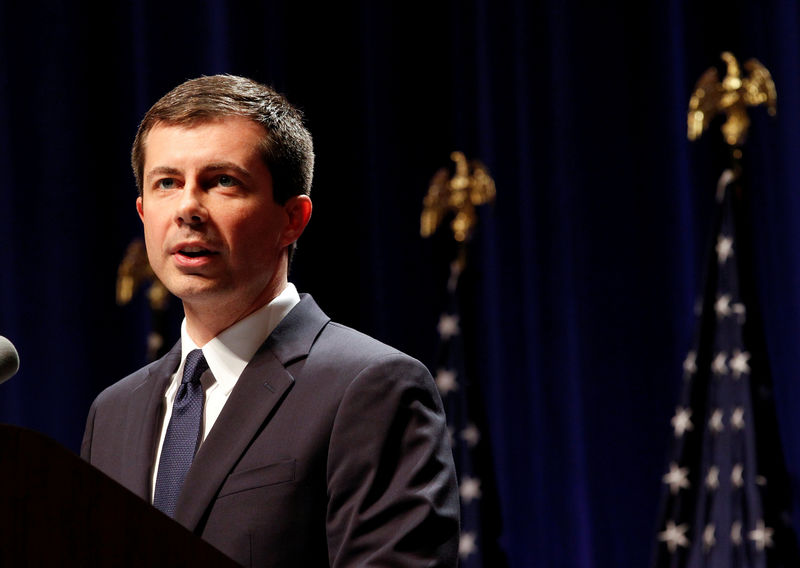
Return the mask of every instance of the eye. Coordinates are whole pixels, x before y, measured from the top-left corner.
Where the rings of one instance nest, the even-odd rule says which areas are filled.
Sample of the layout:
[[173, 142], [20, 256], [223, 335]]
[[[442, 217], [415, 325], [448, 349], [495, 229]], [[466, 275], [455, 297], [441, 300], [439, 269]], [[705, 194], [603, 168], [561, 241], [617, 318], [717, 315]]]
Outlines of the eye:
[[159, 189], [166, 189], [164, 190], [173, 189], [176, 187], [176, 182], [174, 178], [163, 178], [157, 181], [156, 186]]
[[233, 187], [238, 185], [238, 181], [231, 176], [223, 174], [219, 176], [217, 181], [220, 186], [225, 187]]

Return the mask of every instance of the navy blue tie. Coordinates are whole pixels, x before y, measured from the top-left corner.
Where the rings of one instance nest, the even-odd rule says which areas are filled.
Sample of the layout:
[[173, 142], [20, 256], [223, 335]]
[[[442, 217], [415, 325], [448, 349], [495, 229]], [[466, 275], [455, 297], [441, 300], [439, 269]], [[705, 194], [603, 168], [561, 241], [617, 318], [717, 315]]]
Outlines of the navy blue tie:
[[195, 349], [187, 355], [181, 384], [177, 392], [161, 452], [154, 496], [154, 506], [171, 517], [174, 515], [175, 506], [187, 473], [202, 438], [202, 423], [204, 396], [200, 378], [208, 366], [201, 349]]

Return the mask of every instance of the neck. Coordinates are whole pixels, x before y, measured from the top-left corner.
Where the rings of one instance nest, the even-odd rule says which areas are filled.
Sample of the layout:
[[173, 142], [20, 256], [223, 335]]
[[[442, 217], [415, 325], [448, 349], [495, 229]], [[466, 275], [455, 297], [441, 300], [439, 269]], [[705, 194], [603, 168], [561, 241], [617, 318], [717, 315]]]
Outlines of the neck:
[[184, 311], [186, 319], [186, 330], [192, 340], [199, 348], [203, 346], [222, 332], [247, 317], [273, 300], [285, 289], [287, 282], [285, 279], [274, 286], [268, 287], [252, 301], [248, 302], [225, 301], [191, 302], [184, 301]]

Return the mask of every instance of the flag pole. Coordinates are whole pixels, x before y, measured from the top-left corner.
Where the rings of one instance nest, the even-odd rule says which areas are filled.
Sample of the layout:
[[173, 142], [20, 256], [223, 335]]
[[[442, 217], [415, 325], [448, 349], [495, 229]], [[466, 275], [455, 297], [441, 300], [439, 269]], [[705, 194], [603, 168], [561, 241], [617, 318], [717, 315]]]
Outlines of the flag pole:
[[444, 405], [458, 479], [461, 505], [461, 532], [459, 544], [460, 567], [465, 568], [503, 568], [509, 564], [498, 542], [501, 527], [498, 502], [488, 442], [488, 430], [476, 384], [471, 382], [463, 346], [461, 311], [459, 306], [458, 287], [460, 278], [467, 266], [467, 247], [478, 221], [477, 208], [495, 199], [495, 185], [485, 166], [476, 160], [468, 161], [462, 152], [451, 152], [454, 169], [442, 168], [433, 176], [424, 200], [420, 223], [422, 237], [432, 237], [446, 220], [458, 250], [450, 262], [445, 308], [441, 312], [437, 328], [439, 338], [434, 376]]
[[795, 536], [789, 520], [788, 480], [779, 439], [766, 348], [751, 277], [755, 266], [748, 248], [749, 239], [741, 234], [746, 218], [738, 204], [741, 191], [742, 151], [750, 123], [746, 108], [766, 104], [769, 114], [775, 115], [776, 93], [769, 71], [753, 58], [744, 64], [749, 75], [743, 77], [735, 57], [729, 51], [721, 54], [728, 70], [721, 82], [714, 67], [703, 73], [689, 102], [688, 139], [697, 140], [717, 115], [724, 115], [722, 134], [729, 151], [730, 167], [721, 174], [717, 187], [718, 207], [714, 224], [715, 239], [710, 251], [694, 343], [683, 364], [684, 392], [671, 423], [674, 431], [674, 445], [667, 472], [663, 475], [664, 495], [653, 565], [657, 568], [730, 568], [771, 568], [800, 566]]

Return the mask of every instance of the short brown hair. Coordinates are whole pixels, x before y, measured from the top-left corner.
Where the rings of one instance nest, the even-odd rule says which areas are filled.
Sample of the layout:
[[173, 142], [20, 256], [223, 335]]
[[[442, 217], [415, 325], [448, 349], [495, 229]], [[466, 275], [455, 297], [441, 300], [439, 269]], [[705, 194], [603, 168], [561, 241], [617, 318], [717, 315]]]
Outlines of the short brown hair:
[[148, 110], [139, 126], [132, 149], [131, 161], [140, 197], [143, 189], [143, 174], [146, 137], [152, 128], [158, 124], [189, 126], [230, 116], [240, 116], [251, 120], [263, 126], [265, 133], [261, 143], [262, 157], [272, 176], [274, 201], [283, 205], [293, 195], [310, 195], [314, 161], [313, 142], [310, 134], [303, 124], [302, 114], [288, 102], [286, 98], [269, 87], [246, 78], [229, 75], [215, 75], [189, 80], [176, 87], [160, 99]]

